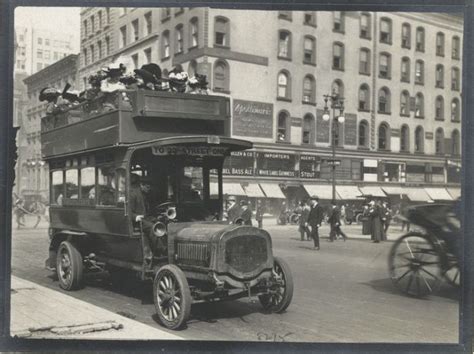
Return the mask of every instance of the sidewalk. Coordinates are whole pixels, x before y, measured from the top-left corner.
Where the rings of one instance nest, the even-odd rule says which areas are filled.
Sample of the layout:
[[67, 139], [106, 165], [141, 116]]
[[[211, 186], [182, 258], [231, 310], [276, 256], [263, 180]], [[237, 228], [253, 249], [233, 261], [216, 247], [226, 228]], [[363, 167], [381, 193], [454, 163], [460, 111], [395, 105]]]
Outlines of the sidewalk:
[[59, 291], [55, 291], [12, 275], [11, 282], [11, 336], [35, 338], [76, 339], [120, 339], [125, 340], [129, 339], [160, 340], [178, 340], [182, 338], [159, 329], [122, 316], [88, 303], [74, 298]]

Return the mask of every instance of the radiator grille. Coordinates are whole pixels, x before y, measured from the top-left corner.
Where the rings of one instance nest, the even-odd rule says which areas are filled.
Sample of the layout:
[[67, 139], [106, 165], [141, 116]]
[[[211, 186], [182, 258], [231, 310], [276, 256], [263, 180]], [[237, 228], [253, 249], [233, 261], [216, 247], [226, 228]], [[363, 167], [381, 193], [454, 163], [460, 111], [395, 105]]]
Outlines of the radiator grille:
[[209, 245], [202, 243], [178, 243], [177, 247], [177, 251], [178, 259], [184, 263], [198, 265], [208, 265], [209, 253]]
[[253, 271], [267, 261], [267, 248], [266, 239], [252, 235], [245, 235], [232, 238], [226, 243], [226, 263], [236, 270], [245, 273]]

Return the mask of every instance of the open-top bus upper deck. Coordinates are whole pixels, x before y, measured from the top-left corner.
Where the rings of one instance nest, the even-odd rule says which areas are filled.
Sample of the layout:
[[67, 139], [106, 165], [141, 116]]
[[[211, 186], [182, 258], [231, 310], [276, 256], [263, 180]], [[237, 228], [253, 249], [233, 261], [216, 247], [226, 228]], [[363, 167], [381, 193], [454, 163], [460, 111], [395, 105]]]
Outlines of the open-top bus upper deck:
[[201, 135], [230, 136], [230, 103], [228, 98], [220, 96], [183, 94], [145, 90], [128, 90], [104, 94], [93, 100], [84, 102], [65, 111], [43, 117], [41, 122], [42, 144], [42, 154], [44, 159], [48, 160], [56, 157], [126, 144], [148, 141], [168, 137]]

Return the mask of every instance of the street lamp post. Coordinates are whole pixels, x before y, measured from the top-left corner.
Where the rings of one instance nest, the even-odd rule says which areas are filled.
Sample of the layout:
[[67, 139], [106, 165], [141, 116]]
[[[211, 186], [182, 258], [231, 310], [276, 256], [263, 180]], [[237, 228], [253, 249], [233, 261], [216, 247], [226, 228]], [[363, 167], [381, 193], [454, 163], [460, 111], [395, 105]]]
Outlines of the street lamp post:
[[[328, 101], [330, 101], [331, 108], [333, 112], [333, 117], [331, 125], [331, 134], [332, 156], [332, 201], [335, 202], [336, 200], [336, 180], [335, 176], [336, 162], [335, 158], [336, 156], [336, 137], [338, 125], [339, 123], [343, 124], [345, 120], [344, 113], [344, 98], [335, 93], [331, 95], [323, 95], [325, 104], [324, 108], [324, 112], [322, 117], [324, 121], [330, 121], [330, 111], [328, 105]], [[336, 110], [340, 113], [336, 115]]]

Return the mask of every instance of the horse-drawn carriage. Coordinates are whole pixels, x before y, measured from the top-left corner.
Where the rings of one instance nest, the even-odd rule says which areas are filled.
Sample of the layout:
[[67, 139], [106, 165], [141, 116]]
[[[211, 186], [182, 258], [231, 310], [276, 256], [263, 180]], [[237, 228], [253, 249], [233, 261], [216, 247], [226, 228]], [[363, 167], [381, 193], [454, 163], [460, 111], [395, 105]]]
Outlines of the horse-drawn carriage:
[[412, 231], [404, 235], [396, 241], [391, 250], [389, 257], [389, 269], [392, 282], [400, 290], [409, 295], [419, 297], [426, 296], [436, 291], [441, 284], [444, 277], [451, 285], [459, 287], [461, 280], [460, 267], [461, 251], [461, 231], [459, 214], [457, 204], [441, 204], [437, 203], [410, 207], [406, 210], [406, 217], [409, 222], [417, 226], [421, 231]]

